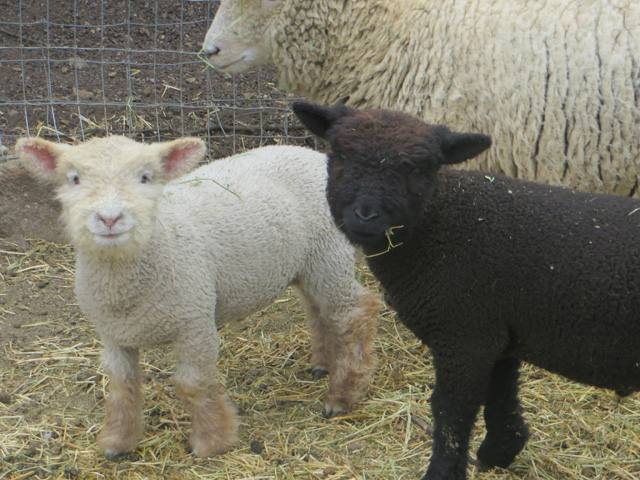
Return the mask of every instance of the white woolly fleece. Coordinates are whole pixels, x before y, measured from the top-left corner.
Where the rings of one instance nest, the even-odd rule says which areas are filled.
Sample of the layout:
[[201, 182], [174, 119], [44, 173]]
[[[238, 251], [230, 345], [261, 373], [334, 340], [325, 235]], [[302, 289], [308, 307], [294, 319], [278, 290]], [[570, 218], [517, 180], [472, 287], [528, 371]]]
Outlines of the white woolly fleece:
[[223, 0], [205, 40], [204, 49], [214, 67], [235, 73], [260, 63], [273, 62], [279, 69], [281, 86], [319, 103], [331, 104], [344, 99], [352, 106], [395, 109], [418, 115], [429, 123], [443, 123], [456, 130], [491, 134], [494, 144], [488, 153], [465, 165], [517, 177], [594, 191], [640, 196], [640, 2], [636, 0], [509, 0]]
[[[289, 284], [304, 281], [304, 289], [312, 295], [320, 289], [330, 300], [327, 310], [355, 307], [358, 287], [354, 277], [355, 252], [332, 222], [325, 197], [326, 155], [299, 147], [266, 147], [208, 164], [163, 186], [162, 181], [181, 173], [166, 171], [167, 143], [146, 145], [121, 137], [109, 137], [69, 147], [33, 139], [21, 140], [17, 148], [23, 158], [40, 155], [47, 147], [52, 153], [48, 162], [24, 162], [34, 173], [55, 179], [68, 234], [78, 251], [75, 285], [79, 304], [107, 344], [137, 347], [168, 342], [201, 343], [198, 333], [217, 339], [216, 325], [246, 316], [274, 301]], [[176, 165], [184, 170], [204, 156], [204, 144], [196, 139], [179, 139], [179, 147], [195, 149], [190, 158]], [[120, 235], [113, 239], [103, 238], [106, 227], [99, 217], [119, 217], [112, 230]], [[149, 181], [140, 182], [144, 174]]]
[[94, 324], [106, 347], [101, 357], [111, 385], [106, 407], [105, 423], [96, 441], [109, 460], [135, 449], [143, 433], [142, 402], [138, 348], [171, 342], [176, 352], [175, 389], [191, 413], [193, 430], [190, 439], [194, 455], [206, 457], [224, 452], [236, 441], [238, 424], [233, 407], [218, 378], [218, 326], [231, 320], [242, 318], [272, 303], [290, 284], [298, 287], [312, 334], [312, 368], [319, 372], [330, 372], [329, 387], [325, 400], [325, 416], [346, 412], [365, 392], [376, 363], [371, 350], [380, 303], [354, 279], [355, 251], [332, 221], [325, 195], [327, 175], [326, 155], [299, 147], [266, 147], [208, 164], [184, 176], [179, 176], [205, 157], [205, 143], [195, 137], [148, 145], [121, 137], [91, 140], [78, 146], [62, 146], [36, 138], [19, 139], [15, 150], [32, 173], [57, 183], [68, 235], [77, 249], [75, 288], [79, 306]]

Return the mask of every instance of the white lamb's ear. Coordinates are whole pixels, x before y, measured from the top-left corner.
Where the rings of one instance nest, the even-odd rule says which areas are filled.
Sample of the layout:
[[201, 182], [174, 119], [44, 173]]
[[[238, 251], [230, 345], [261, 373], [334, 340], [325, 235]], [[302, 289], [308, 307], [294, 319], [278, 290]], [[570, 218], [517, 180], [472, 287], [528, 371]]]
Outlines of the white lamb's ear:
[[206, 153], [206, 144], [201, 140], [194, 137], [186, 137], [169, 142], [165, 142], [154, 145], [161, 160], [163, 166], [166, 179], [170, 179], [178, 177], [188, 172], [203, 159]]
[[56, 169], [61, 155], [72, 146], [60, 144], [37, 138], [23, 138], [19, 139], [15, 147], [16, 153], [27, 170], [36, 176], [50, 180], [58, 176]]

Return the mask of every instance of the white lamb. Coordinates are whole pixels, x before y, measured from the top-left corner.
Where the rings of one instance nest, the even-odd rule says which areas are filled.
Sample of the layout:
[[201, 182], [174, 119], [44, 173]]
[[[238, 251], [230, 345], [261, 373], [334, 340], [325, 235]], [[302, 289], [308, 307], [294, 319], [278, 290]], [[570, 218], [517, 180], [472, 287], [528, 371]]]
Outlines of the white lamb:
[[640, 0], [365, 0], [223, 0], [206, 36], [203, 51], [211, 65], [222, 72], [237, 73], [266, 62], [277, 65], [282, 87], [325, 105], [346, 99], [353, 106], [396, 109], [419, 116], [431, 124], [446, 124], [457, 130], [479, 132], [493, 137], [493, 148], [465, 166], [585, 190], [639, 196], [640, 132]]
[[312, 361], [314, 377], [330, 371], [330, 384], [325, 405], [326, 416], [344, 412], [364, 393], [375, 364], [371, 351], [378, 300], [354, 279], [354, 250], [334, 227], [325, 198], [326, 156], [301, 147], [267, 147], [209, 164], [180, 177], [205, 156], [206, 148], [202, 141], [191, 137], [147, 146], [120, 136], [92, 140], [76, 146], [60, 145], [35, 138], [21, 139], [15, 148], [30, 172], [56, 182], [66, 233], [77, 249], [76, 293], [79, 306], [95, 326], [104, 343], [103, 364], [110, 377], [110, 395], [107, 402], [105, 424], [98, 438], [98, 447], [112, 460], [136, 448], [142, 434], [142, 402], [138, 348], [171, 342], [176, 350], [178, 364], [175, 376], [178, 394], [190, 410], [192, 425], [191, 442], [195, 456], [205, 457], [225, 451], [236, 440], [237, 424], [234, 408], [225, 394], [216, 367], [219, 352], [217, 325], [244, 317], [271, 303], [290, 283], [298, 287], [305, 304], [312, 335]]

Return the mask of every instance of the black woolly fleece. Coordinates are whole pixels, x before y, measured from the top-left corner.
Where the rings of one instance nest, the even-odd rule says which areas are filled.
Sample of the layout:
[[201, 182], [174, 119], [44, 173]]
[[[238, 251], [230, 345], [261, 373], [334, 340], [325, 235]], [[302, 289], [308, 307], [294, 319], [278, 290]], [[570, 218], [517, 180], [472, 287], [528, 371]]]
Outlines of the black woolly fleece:
[[456, 391], [464, 391], [465, 378], [470, 379], [469, 389], [474, 390], [478, 376], [485, 377], [496, 359], [513, 356], [584, 383], [629, 393], [640, 388], [640, 202], [629, 198], [580, 192], [478, 172], [441, 170], [437, 189], [421, 219], [408, 236], [392, 239], [403, 244], [382, 255], [368, 258], [370, 268], [385, 288], [390, 302], [402, 321], [433, 351], [437, 372], [455, 371]]

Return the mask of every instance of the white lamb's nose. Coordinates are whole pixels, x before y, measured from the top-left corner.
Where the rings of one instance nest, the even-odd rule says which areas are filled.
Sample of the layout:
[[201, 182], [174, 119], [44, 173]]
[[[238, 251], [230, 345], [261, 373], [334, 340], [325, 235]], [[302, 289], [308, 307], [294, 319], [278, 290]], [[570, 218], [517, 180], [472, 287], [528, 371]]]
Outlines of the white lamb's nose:
[[101, 215], [98, 216], [99, 220], [103, 222], [109, 229], [113, 228], [118, 221], [122, 218], [122, 214], [118, 214], [118, 215], [111, 217], [112, 218]]

